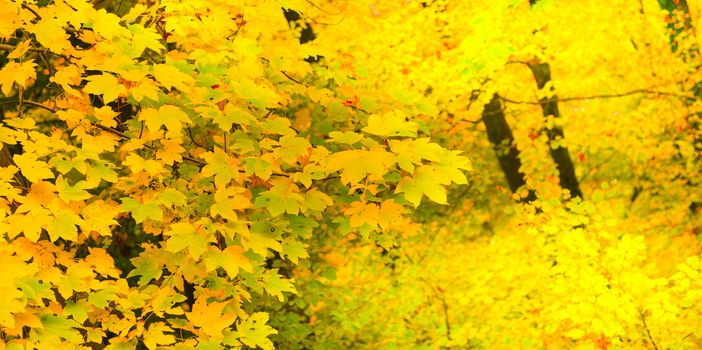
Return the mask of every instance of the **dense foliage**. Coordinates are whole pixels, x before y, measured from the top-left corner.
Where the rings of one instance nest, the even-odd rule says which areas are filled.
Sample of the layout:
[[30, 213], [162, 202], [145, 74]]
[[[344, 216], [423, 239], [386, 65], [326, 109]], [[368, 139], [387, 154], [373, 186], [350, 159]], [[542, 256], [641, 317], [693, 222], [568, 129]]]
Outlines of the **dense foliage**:
[[700, 4], [681, 0], [588, 2], [549, 0], [446, 1], [168, 0], [0, 0], [0, 140], [3, 144], [0, 160], [0, 349], [612, 349], [696, 349], [702, 345], [702, 262], [700, 258], [701, 134], [702, 33], [697, 35]]

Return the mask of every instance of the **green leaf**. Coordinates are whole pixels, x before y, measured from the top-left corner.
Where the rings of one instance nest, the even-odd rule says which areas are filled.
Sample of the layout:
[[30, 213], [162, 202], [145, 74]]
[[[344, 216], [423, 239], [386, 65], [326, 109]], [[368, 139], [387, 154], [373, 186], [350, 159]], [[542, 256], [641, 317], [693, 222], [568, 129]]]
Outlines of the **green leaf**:
[[201, 175], [205, 177], [214, 176], [215, 177], [214, 182], [217, 187], [222, 187], [229, 183], [233, 179], [239, 176], [238, 171], [239, 168], [237, 159], [229, 157], [224, 151], [219, 148], [215, 148], [214, 152], [208, 152], [203, 156], [207, 164], [201, 171]]
[[84, 339], [81, 334], [76, 328], [80, 329], [84, 328], [74, 320], [66, 318], [62, 316], [48, 315], [42, 315], [40, 319], [44, 328], [36, 329], [35, 330], [40, 337], [57, 337], [73, 343], [82, 343]]
[[280, 183], [275, 185], [269, 190], [258, 195], [254, 202], [255, 206], [259, 208], [263, 207], [267, 208], [273, 218], [284, 213], [293, 214], [298, 214], [300, 210], [300, 206], [304, 199], [296, 185], [288, 183]]
[[265, 324], [268, 322], [269, 318], [268, 314], [263, 312], [256, 312], [237, 325], [237, 335], [239, 336], [239, 340], [246, 345], [252, 348], [256, 348], [257, 346], [264, 350], [274, 350], [274, 346], [272, 342], [268, 337], [270, 335], [279, 333], [276, 330]]
[[159, 202], [155, 200], [150, 201], [146, 203], [141, 203], [134, 199], [127, 197], [123, 197], [121, 200], [121, 209], [124, 211], [131, 211], [133, 217], [136, 223], [140, 223], [147, 219], [150, 219], [156, 221], [161, 221], [163, 216], [163, 211]]
[[285, 300], [284, 296], [282, 292], [289, 292], [295, 294], [296, 292], [294, 285], [291, 282], [291, 280], [284, 278], [277, 273], [277, 269], [272, 270], [264, 271], [262, 278], [263, 286], [267, 293], [278, 298], [278, 300], [282, 302]]
[[305, 245], [299, 241], [292, 238], [285, 238], [282, 243], [283, 251], [286, 257], [291, 261], [297, 265], [300, 258], [308, 258], [309, 256]]
[[341, 132], [337, 131], [333, 131], [328, 134], [330, 139], [326, 142], [332, 142], [344, 144], [352, 145], [360, 141], [364, 137], [360, 134], [352, 131]]
[[262, 159], [256, 158], [246, 158], [244, 166], [246, 175], [254, 174], [265, 181], [269, 179], [272, 174], [273, 170], [272, 165], [267, 161]]
[[181, 192], [175, 189], [170, 188], [161, 192], [159, 196], [159, 201], [165, 205], [169, 207], [173, 205], [180, 206], [184, 206], [187, 202], [187, 197]]
[[183, 222], [170, 224], [170, 229], [163, 234], [171, 237], [166, 240], [166, 250], [172, 252], [178, 252], [188, 247], [191, 256], [197, 260], [203, 254], [207, 247], [208, 243], [207, 238], [201, 235], [192, 224]]
[[136, 267], [127, 275], [127, 279], [134, 276], [141, 276], [138, 283], [141, 286], [147, 285], [152, 279], [159, 279], [163, 272], [163, 266], [159, 257], [152, 251], [146, 250], [148, 251], [143, 252], [138, 256], [131, 259], [132, 264]]

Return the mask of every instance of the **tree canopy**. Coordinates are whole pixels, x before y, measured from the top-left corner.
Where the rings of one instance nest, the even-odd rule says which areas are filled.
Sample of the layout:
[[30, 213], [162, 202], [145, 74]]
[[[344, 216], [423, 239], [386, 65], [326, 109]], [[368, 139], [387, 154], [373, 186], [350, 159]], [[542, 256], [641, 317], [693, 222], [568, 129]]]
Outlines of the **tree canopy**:
[[698, 33], [701, 4], [682, 0], [593, 2], [552, 0], [434, 1], [198, 0], [0, 0], [0, 267], [0, 349], [696, 349], [702, 345], [701, 183], [702, 33]]

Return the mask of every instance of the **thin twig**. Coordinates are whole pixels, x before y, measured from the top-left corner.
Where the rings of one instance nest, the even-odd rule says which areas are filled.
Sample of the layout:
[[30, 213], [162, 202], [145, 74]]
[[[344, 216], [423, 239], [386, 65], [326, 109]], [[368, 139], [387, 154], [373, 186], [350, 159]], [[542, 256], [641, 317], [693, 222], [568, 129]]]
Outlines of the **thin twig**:
[[655, 350], [658, 350], [658, 348], [655, 342], [652, 337], [649, 329], [647, 325], [645, 316], [645, 312], [641, 310], [639, 310], [640, 315], [642, 319], [643, 324], [647, 334], [648, 338], [652, 345]]
[[36, 18], [36, 19], [41, 20], [42, 18], [38, 13], [27, 5], [25, 4], [21, 4], [21, 7], [31, 12]]
[[[0, 44], [0, 50], [11, 51], [15, 49], [16, 47], [16, 46], [5, 44]], [[46, 49], [30, 48], [29, 47], [28, 51], [35, 52], [43, 53], [43, 52], [47, 51]]]
[[211, 152], [213, 152], [213, 149], [211, 148], [205, 147], [207, 146], [202, 145], [195, 140], [192, 133], [192, 130], [189, 126], [188, 129], [188, 134], [190, 139], [192, 143], [199, 147], [203, 148]]
[[667, 92], [642, 89], [637, 89], [631, 91], [613, 94], [603, 94], [580, 97], [573, 97], [559, 98], [555, 97], [551, 98], [545, 98], [540, 101], [522, 101], [509, 99], [503, 96], [499, 96], [500, 99], [506, 102], [514, 104], [519, 104], [540, 105], [547, 102], [562, 102], [583, 100], [603, 98], [616, 98], [628, 96], [636, 94], [650, 94], [666, 96], [670, 96], [689, 99], [696, 99], [696, 97]]
[[298, 84], [303, 85], [301, 82], [296, 79], [292, 77], [284, 71], [281, 70], [280, 72], [286, 77], [290, 80]]

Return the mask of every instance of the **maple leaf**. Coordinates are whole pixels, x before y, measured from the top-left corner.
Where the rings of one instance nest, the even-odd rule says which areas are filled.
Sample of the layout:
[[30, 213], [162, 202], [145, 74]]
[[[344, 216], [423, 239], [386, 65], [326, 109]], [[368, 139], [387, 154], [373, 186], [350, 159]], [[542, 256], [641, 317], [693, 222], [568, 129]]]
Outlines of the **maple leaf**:
[[18, 290], [15, 284], [15, 280], [25, 276], [30, 273], [26, 264], [21, 259], [5, 249], [0, 248], [0, 261], [4, 269], [3, 277], [0, 281], [0, 292], [2, 292], [2, 298], [0, 298], [0, 325], [10, 328], [14, 328], [15, 324], [15, 320], [13, 314], [21, 312], [25, 310], [26, 300], [23, 296], [22, 292]]
[[215, 176], [214, 181], [215, 185], [219, 187], [224, 186], [234, 179], [239, 179], [239, 160], [231, 157], [219, 148], [215, 148], [214, 152], [206, 152], [203, 157], [207, 164], [203, 167], [201, 172], [202, 176], [207, 177], [214, 175]]
[[65, 18], [63, 21], [57, 17], [45, 20], [39, 21], [34, 25], [32, 26], [31, 30], [36, 37], [36, 39], [42, 46], [47, 48], [55, 53], [60, 53], [64, 50], [68, 49], [72, 47], [69, 41], [70, 37], [63, 28], [66, 23]]
[[400, 168], [409, 172], [414, 172], [414, 165], [421, 165], [423, 160], [436, 161], [440, 160], [440, 155], [444, 149], [440, 145], [429, 142], [429, 138], [418, 138], [420, 139], [392, 140], [389, 143], [391, 151], [397, 155], [397, 161]]
[[374, 114], [368, 117], [368, 125], [362, 129], [364, 132], [375, 135], [389, 137], [398, 136], [417, 137], [418, 124], [410, 121], [408, 119], [401, 111], [396, 110], [380, 115]]
[[244, 187], [219, 187], [214, 195], [215, 203], [210, 208], [210, 213], [213, 217], [219, 215], [226, 219], [233, 221], [237, 221], [237, 216], [234, 210], [242, 210], [251, 207], [252, 205], [250, 201], [250, 193]]
[[293, 214], [299, 214], [301, 204], [305, 199], [299, 192], [299, 190], [295, 184], [283, 181], [271, 186], [271, 189], [258, 195], [254, 202], [256, 207], [266, 207], [273, 218], [284, 213]]
[[292, 135], [283, 135], [279, 140], [280, 148], [275, 150], [275, 155], [283, 161], [289, 164], [295, 164], [298, 158], [299, 157], [304, 156], [308, 154], [308, 150], [311, 146], [309, 142], [306, 139]]
[[329, 133], [330, 139], [325, 142], [332, 142], [351, 145], [355, 144], [361, 141], [364, 137], [360, 134], [352, 131], [341, 132], [337, 131], [333, 131]]
[[23, 87], [26, 87], [27, 80], [32, 79], [36, 79], [36, 73], [35, 69], [36, 65], [33, 60], [29, 60], [22, 63], [11, 61], [0, 69], [0, 91], [8, 97], [14, 82]]
[[215, 111], [212, 115], [213, 121], [220, 126], [221, 129], [227, 131], [231, 130], [233, 124], [246, 125], [253, 125], [257, 124], [257, 119], [246, 109], [240, 107], [230, 103], [225, 106], [224, 112]]
[[161, 43], [161, 38], [154, 28], [146, 28], [142, 25], [138, 23], [127, 25], [127, 27], [132, 34], [131, 42], [133, 46], [134, 50], [140, 54], [147, 48], [152, 50], [158, 52], [163, 49], [163, 45]]
[[247, 100], [254, 106], [260, 109], [264, 109], [269, 107], [273, 107], [280, 101], [280, 97], [274, 90], [256, 83], [250, 79], [244, 78], [236, 81], [233, 85], [234, 90], [238, 95]]
[[217, 267], [222, 267], [230, 278], [234, 279], [238, 275], [240, 270], [244, 270], [248, 272], [253, 272], [253, 266], [249, 258], [244, 255], [245, 252], [243, 248], [239, 246], [229, 246], [222, 251], [218, 249], [210, 249], [205, 255], [203, 259], [208, 267], [208, 271], [212, 271]]
[[274, 334], [279, 334], [276, 330], [265, 324], [268, 322], [269, 318], [268, 314], [263, 312], [256, 312], [237, 324], [237, 329], [236, 334], [241, 342], [250, 347], [259, 347], [264, 350], [273, 350], [274, 346], [268, 336]]
[[186, 312], [186, 317], [189, 320], [205, 334], [212, 337], [222, 337], [222, 330], [230, 326], [237, 318], [236, 314], [232, 312], [224, 313], [222, 312], [229, 303], [227, 302], [212, 302], [208, 303], [204, 297], [199, 297], [193, 305], [192, 312]]
[[174, 333], [173, 329], [165, 324], [164, 322], [155, 322], [150, 324], [147, 330], [144, 335], [144, 345], [149, 349], [157, 349], [159, 345], [169, 345], [175, 343], [176, 341], [174, 334], [169, 333]]
[[30, 48], [30, 46], [32, 42], [31, 40], [26, 40], [17, 44], [13, 50], [5, 57], [8, 59], [14, 59], [21, 58]]
[[328, 173], [335, 172], [341, 170], [341, 179], [342, 183], [355, 185], [368, 176], [371, 181], [381, 179], [396, 162], [395, 155], [386, 151], [381, 146], [377, 146], [369, 150], [351, 150], [335, 153], [329, 156], [326, 169]]
[[60, 212], [55, 214], [53, 219], [46, 227], [46, 229], [51, 241], [54, 241], [59, 238], [62, 238], [66, 240], [75, 241], [77, 238], [78, 230], [77, 226], [81, 226], [83, 224], [83, 220], [77, 215], [67, 210], [63, 210]]
[[60, 85], [64, 90], [71, 95], [79, 98], [82, 97], [81, 92], [72, 87], [80, 85], [82, 72], [80, 68], [75, 65], [67, 65], [58, 67], [56, 73], [50, 77], [50, 81]]
[[118, 79], [113, 75], [104, 73], [99, 75], [93, 75], [86, 78], [88, 82], [83, 89], [86, 92], [98, 95], [103, 95], [103, 101], [106, 103], [113, 101], [118, 97], [126, 94], [126, 87], [119, 83]]
[[329, 206], [333, 205], [333, 200], [329, 196], [324, 193], [314, 188], [309, 190], [305, 193], [304, 200], [301, 204], [301, 209], [304, 213], [309, 209], [316, 211], [322, 211]]
[[67, 202], [72, 201], [78, 201], [87, 199], [93, 196], [84, 189], [89, 188], [87, 183], [84, 181], [78, 181], [75, 185], [71, 186], [68, 182], [63, 176], [59, 175], [56, 180], [56, 189], [58, 193], [59, 198]]
[[153, 66], [153, 74], [157, 81], [159, 82], [168, 89], [174, 87], [181, 91], [187, 92], [189, 90], [189, 86], [194, 83], [194, 79], [189, 75], [181, 71], [172, 65], [168, 64], [157, 64]]
[[163, 204], [169, 207], [174, 205], [179, 206], [184, 206], [187, 202], [187, 196], [181, 192], [173, 188], [166, 189], [159, 194], [159, 201]]
[[140, 276], [138, 285], [142, 286], [146, 285], [153, 279], [159, 279], [163, 273], [163, 263], [161, 258], [160, 260], [159, 252], [147, 247], [147, 250], [143, 252], [138, 256], [131, 259], [131, 263], [136, 267], [128, 273], [127, 278], [135, 276]]
[[167, 104], [161, 106], [157, 109], [151, 108], [146, 108], [141, 111], [139, 115], [139, 120], [145, 122], [145, 124], [150, 131], [155, 132], [159, 130], [162, 125], [166, 127], [170, 134], [179, 135], [184, 125], [191, 125], [192, 122], [189, 116], [179, 107]]
[[132, 198], [127, 197], [123, 197], [121, 200], [121, 209], [124, 211], [131, 211], [133, 217], [137, 223], [142, 223], [146, 218], [151, 219], [155, 221], [160, 221], [163, 216], [163, 211], [159, 202], [155, 200], [150, 201], [142, 203]]
[[282, 241], [282, 249], [286, 257], [291, 261], [296, 264], [298, 264], [300, 258], [308, 258], [309, 256], [305, 244], [299, 241], [289, 237]]
[[423, 195], [425, 195], [431, 200], [440, 204], [447, 204], [446, 189], [441, 185], [447, 185], [451, 183], [451, 180], [441, 176], [434, 167], [425, 165], [417, 168], [412, 177], [403, 177], [398, 184], [394, 193], [404, 193], [405, 198], [416, 207], [420, 204]]
[[172, 252], [178, 252], [187, 248], [188, 248], [190, 255], [197, 260], [205, 251], [208, 245], [208, 241], [192, 224], [184, 222], [171, 224], [169, 230], [163, 234], [169, 236], [166, 242], [166, 250]]
[[72, 343], [79, 343], [83, 341], [83, 337], [77, 329], [84, 329], [75, 321], [62, 316], [52, 315], [47, 314], [40, 317], [42, 327], [35, 330], [39, 336], [44, 338], [53, 337], [59, 338]]
[[246, 174], [249, 175], [253, 174], [265, 181], [269, 179], [273, 172], [273, 168], [271, 164], [267, 161], [263, 159], [257, 158], [246, 158], [244, 166]]
[[15, 154], [12, 158], [19, 168], [23, 176], [31, 182], [37, 182], [44, 179], [51, 179], [55, 176], [46, 162], [37, 160], [36, 154], [25, 153], [23, 154]]

